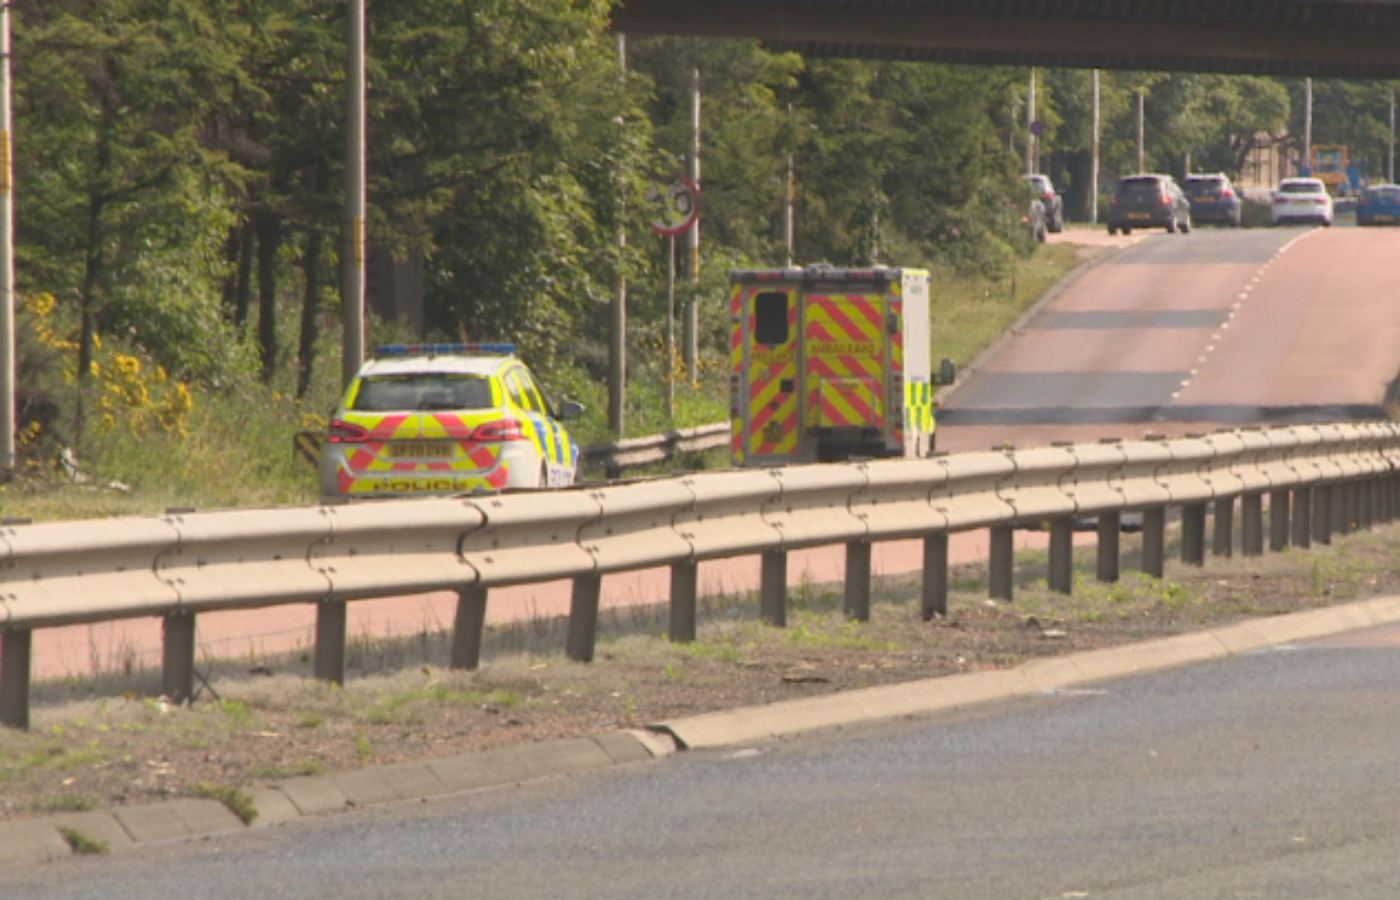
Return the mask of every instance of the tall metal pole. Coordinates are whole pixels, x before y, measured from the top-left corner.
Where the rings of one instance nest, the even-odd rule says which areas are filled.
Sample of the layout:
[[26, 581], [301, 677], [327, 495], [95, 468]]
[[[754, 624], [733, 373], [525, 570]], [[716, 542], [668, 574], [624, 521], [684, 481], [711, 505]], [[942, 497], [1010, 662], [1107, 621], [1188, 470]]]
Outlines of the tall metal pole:
[[364, 0], [349, 0], [349, 56], [347, 73], [348, 89], [346, 172], [345, 247], [342, 259], [342, 313], [343, 323], [342, 386], [348, 386], [362, 365], [364, 354], [365, 246], [365, 33]]
[[1036, 138], [1032, 130], [1036, 115], [1036, 69], [1031, 68], [1030, 73], [1026, 112], [1026, 131], [1025, 170], [1026, 174], [1033, 174], [1035, 170], [1035, 150]]
[[1393, 183], [1395, 178], [1394, 170], [1395, 162], [1395, 93], [1393, 89], [1390, 94], [1389, 115], [1389, 137], [1388, 148], [1387, 181]]
[[667, 327], [665, 345], [665, 370], [663, 375], [665, 382], [665, 410], [668, 421], [674, 414], [674, 401], [675, 383], [674, 374], [676, 318], [675, 298], [676, 280], [676, 237], [672, 235], [667, 237], [668, 255], [668, 271], [667, 294], [668, 298]]
[[1311, 153], [1312, 139], [1312, 78], [1308, 76], [1305, 80], [1304, 113], [1304, 132], [1303, 165], [1311, 175], [1312, 159]]
[[1089, 219], [1091, 224], [1098, 224], [1097, 212], [1098, 208], [1100, 164], [1100, 132], [1101, 128], [1100, 107], [1100, 70], [1096, 68], [1092, 73], [1092, 138], [1090, 188]]
[[1140, 88], [1137, 93], [1137, 170], [1140, 175], [1145, 171], [1145, 90]]
[[790, 152], [787, 156], [787, 171], [785, 189], [784, 220], [784, 232], [786, 255], [786, 267], [791, 268], [794, 263], [795, 202], [795, 155]]
[[11, 104], [10, 60], [11, 52], [10, 2], [2, 2], [0, 6], [0, 481], [8, 480], [16, 468], [16, 348], [13, 250]]
[[[617, 239], [618, 251], [618, 285], [610, 310], [609, 361], [609, 429], [619, 437], [623, 436], [625, 425], [626, 315], [627, 283], [625, 273], [625, 259], [627, 243], [623, 173], [617, 172], [619, 196], [619, 219]], [[616, 39], [619, 62], [619, 81], [626, 85], [626, 40], [624, 34], [618, 32]], [[619, 129], [625, 127], [625, 123], [620, 116], [618, 122]]]
[[[698, 305], [698, 286], [700, 279], [700, 221], [698, 217], [689, 231], [691, 294], [685, 309], [685, 338], [684, 359], [689, 381], [692, 387], [697, 384], [698, 333], [699, 328]], [[692, 73], [692, 96], [691, 115], [692, 135], [690, 159], [690, 178], [698, 186], [701, 180], [701, 72], [696, 66]]]

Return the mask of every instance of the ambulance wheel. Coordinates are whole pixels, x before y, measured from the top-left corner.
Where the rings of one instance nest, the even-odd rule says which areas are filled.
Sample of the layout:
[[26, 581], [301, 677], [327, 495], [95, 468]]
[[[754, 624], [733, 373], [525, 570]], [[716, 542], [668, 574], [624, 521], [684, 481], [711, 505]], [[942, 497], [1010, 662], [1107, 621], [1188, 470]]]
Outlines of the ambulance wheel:
[[543, 489], [548, 487], [548, 471], [547, 464], [542, 462], [540, 468], [538, 482], [536, 486], [539, 489]]

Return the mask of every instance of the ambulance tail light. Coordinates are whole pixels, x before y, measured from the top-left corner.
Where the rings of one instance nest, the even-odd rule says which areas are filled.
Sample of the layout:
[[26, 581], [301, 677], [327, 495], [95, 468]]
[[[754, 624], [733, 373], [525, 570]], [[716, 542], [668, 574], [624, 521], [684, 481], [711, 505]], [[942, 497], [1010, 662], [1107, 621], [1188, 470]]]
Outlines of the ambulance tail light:
[[333, 419], [328, 428], [327, 441], [332, 444], [358, 444], [366, 442], [369, 438], [369, 432], [363, 427], [357, 424], [338, 419]]
[[506, 418], [481, 424], [475, 428], [472, 434], [472, 440], [484, 442], [497, 442], [521, 440], [525, 440], [521, 422], [513, 418]]

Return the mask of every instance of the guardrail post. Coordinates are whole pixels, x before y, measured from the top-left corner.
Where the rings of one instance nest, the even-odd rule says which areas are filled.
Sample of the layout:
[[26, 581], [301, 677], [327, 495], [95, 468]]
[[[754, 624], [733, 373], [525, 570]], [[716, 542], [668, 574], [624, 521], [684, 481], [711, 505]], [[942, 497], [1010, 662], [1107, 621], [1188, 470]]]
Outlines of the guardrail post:
[[1066, 594], [1072, 593], [1073, 579], [1073, 520], [1067, 516], [1051, 520], [1049, 524], [1049, 545], [1047, 583], [1050, 590]]
[[1014, 562], [1013, 530], [1011, 524], [991, 526], [990, 531], [989, 562], [989, 594], [991, 598], [1009, 601], [1013, 600]]
[[1181, 548], [1182, 562], [1191, 565], [1201, 566], [1204, 562], [1206, 505], [1202, 503], [1185, 505], [1182, 510], [1182, 529]]
[[1344, 536], [1350, 532], [1350, 482], [1341, 481], [1332, 486], [1330, 492], [1330, 509], [1329, 514], [1330, 530], [1332, 534]]
[[346, 668], [347, 605], [345, 601], [333, 600], [323, 600], [317, 605], [316, 640], [314, 651], [314, 674], [317, 679], [338, 684], [344, 684]]
[[454, 621], [451, 652], [450, 669], [474, 670], [479, 668], [488, 594], [488, 589], [478, 584], [457, 590], [458, 597]]
[[163, 643], [162, 664], [162, 694], [175, 704], [185, 703], [193, 697], [195, 652], [196, 616], [192, 613], [176, 612], [163, 617], [162, 638]]
[[1233, 549], [1234, 511], [1234, 497], [1216, 497], [1214, 504], [1214, 531], [1212, 551], [1213, 555], [1227, 558], [1232, 556]]
[[1282, 552], [1288, 545], [1289, 539], [1290, 507], [1289, 491], [1285, 489], [1276, 489], [1269, 492], [1269, 528], [1270, 534], [1269, 549], [1274, 552]]
[[601, 591], [601, 575], [594, 574], [574, 577], [565, 653], [569, 659], [580, 662], [591, 662], [594, 656]]
[[669, 638], [672, 642], [687, 643], [695, 641], [697, 636], [698, 563], [693, 561], [674, 563], [670, 568], [670, 599]]
[[1115, 510], [1099, 514], [1097, 522], [1097, 549], [1096, 576], [1098, 581], [1106, 583], [1118, 582], [1120, 575], [1120, 543], [1121, 513]]
[[763, 552], [761, 559], [760, 586], [760, 615], [763, 622], [779, 627], [786, 627], [787, 554], [784, 550]]
[[1142, 553], [1142, 568], [1143, 572], [1156, 578], [1161, 579], [1164, 573], [1166, 507], [1155, 507], [1143, 510]]
[[1332, 485], [1325, 483], [1314, 486], [1313, 501], [1312, 537], [1315, 542], [1324, 545], [1331, 544], [1333, 500], [1334, 489]]
[[32, 631], [25, 629], [0, 632], [0, 725], [23, 730], [29, 730], [30, 711], [29, 696], [31, 669]]
[[922, 618], [926, 621], [947, 615], [948, 575], [948, 535], [943, 532], [924, 536], [923, 544]]
[[1258, 556], [1263, 554], [1263, 530], [1262, 493], [1252, 492], [1241, 496], [1241, 549], [1244, 556]]
[[845, 577], [844, 612], [849, 619], [860, 622], [868, 622], [870, 618], [872, 567], [871, 559], [872, 547], [870, 541], [854, 541], [846, 544], [846, 562]]
[[1313, 508], [1312, 501], [1315, 493], [1312, 485], [1299, 485], [1292, 490], [1291, 542], [1295, 547], [1306, 549], [1310, 547], [1313, 524]]

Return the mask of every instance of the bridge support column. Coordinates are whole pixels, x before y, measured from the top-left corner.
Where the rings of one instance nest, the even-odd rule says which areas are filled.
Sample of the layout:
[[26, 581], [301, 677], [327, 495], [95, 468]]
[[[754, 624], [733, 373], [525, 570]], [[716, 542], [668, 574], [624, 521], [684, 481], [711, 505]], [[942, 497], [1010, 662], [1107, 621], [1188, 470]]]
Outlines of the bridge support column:
[[1011, 525], [998, 525], [990, 527], [989, 567], [989, 597], [1009, 601], [1013, 600], [1014, 564], [1013, 530]]
[[1263, 554], [1263, 527], [1262, 494], [1255, 492], [1242, 495], [1241, 500], [1241, 551], [1244, 556], [1258, 556]]
[[695, 560], [673, 564], [670, 568], [670, 600], [669, 637], [672, 642], [687, 643], [695, 641], [697, 636], [698, 570], [698, 564]]
[[924, 536], [923, 544], [922, 618], [927, 622], [936, 616], [943, 617], [947, 615], [947, 599], [949, 583], [948, 562], [948, 536], [945, 532]]
[[1143, 511], [1142, 550], [1142, 571], [1155, 578], [1162, 579], [1164, 572], [1166, 507], [1154, 507]]
[[1121, 513], [1117, 510], [1102, 513], [1098, 516], [1097, 525], [1096, 577], [1099, 582], [1116, 583], [1120, 576], [1120, 545]]
[[591, 662], [594, 656], [601, 594], [601, 575], [593, 574], [573, 578], [570, 613], [566, 643], [566, 654], [569, 659], [580, 662]]
[[1353, 507], [1352, 482], [1342, 481], [1332, 486], [1330, 494], [1331, 501], [1330, 508], [1330, 529], [1333, 534], [1344, 536], [1350, 533]]
[[1368, 477], [1357, 484], [1359, 512], [1358, 516], [1360, 529], [1369, 531], [1373, 529], [1376, 513], [1374, 501], [1375, 495], [1375, 478]]
[[1205, 548], [1205, 533], [1206, 503], [1195, 503], [1184, 506], [1182, 510], [1182, 526], [1181, 549], [1182, 562], [1189, 565], [1201, 566], [1204, 562]]
[[786, 627], [787, 554], [784, 550], [763, 552], [761, 560], [760, 585], [760, 614], [762, 621], [777, 627]]
[[481, 653], [488, 593], [488, 589], [477, 584], [458, 590], [451, 649], [450, 669], [475, 670], [480, 666]]
[[171, 703], [184, 704], [193, 698], [194, 684], [196, 639], [196, 616], [192, 613], [173, 613], [162, 618], [162, 693]]
[[848, 619], [859, 622], [869, 622], [871, 607], [872, 564], [872, 544], [868, 541], [855, 541], [846, 544], [845, 590], [844, 597], [844, 611]]
[[1073, 583], [1073, 520], [1067, 516], [1051, 520], [1049, 528], [1048, 568], [1047, 579], [1048, 587], [1053, 591], [1065, 594], [1071, 594]]
[[1278, 489], [1270, 492], [1268, 506], [1269, 514], [1269, 549], [1274, 552], [1280, 552], [1288, 546], [1289, 540], [1290, 510], [1290, 497], [1288, 489]]

